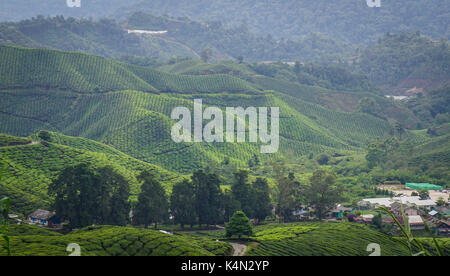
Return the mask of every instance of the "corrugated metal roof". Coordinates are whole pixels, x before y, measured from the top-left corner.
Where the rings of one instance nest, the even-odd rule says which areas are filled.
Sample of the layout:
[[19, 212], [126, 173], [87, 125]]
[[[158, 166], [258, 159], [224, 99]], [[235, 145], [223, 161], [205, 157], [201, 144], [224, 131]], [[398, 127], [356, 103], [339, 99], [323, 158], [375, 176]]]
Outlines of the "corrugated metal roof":
[[32, 218], [38, 219], [45, 220], [49, 219], [55, 215], [55, 213], [46, 210], [38, 209], [29, 216]]
[[423, 224], [423, 220], [422, 220], [421, 216], [417, 216], [419, 215], [415, 216], [408, 216], [409, 225], [410, 224]]
[[384, 198], [373, 198], [363, 199], [363, 201], [368, 202], [372, 204], [377, 204], [383, 206], [390, 207], [393, 203], [398, 202], [399, 202], [406, 205], [407, 204], [414, 204], [418, 206], [435, 206], [436, 202], [433, 200], [420, 200], [420, 197], [416, 196], [411, 196], [413, 197], [404, 197]]
[[437, 213], [438, 215], [438, 212], [434, 210], [433, 210], [428, 213], [428, 214], [432, 216], [436, 215]]

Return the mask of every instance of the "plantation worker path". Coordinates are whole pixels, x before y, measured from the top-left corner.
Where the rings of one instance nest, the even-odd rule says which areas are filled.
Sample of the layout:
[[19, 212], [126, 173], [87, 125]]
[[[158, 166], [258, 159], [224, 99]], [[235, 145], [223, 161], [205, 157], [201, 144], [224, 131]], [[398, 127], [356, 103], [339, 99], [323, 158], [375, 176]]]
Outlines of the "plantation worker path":
[[238, 243], [230, 243], [233, 247], [233, 256], [244, 256], [244, 255], [247, 250], [247, 245]]
[[0, 147], [1, 148], [5, 148], [20, 147], [32, 146], [33, 145], [41, 144], [42, 143], [37, 141], [33, 141], [27, 144], [17, 145], [1, 146]]

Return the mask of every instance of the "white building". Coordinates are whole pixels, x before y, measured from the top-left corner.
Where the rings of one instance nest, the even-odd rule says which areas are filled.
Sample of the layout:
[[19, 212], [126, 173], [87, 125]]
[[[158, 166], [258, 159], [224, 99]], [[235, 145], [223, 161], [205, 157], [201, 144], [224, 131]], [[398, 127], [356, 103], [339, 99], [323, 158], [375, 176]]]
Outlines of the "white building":
[[361, 206], [369, 204], [373, 206], [377, 206], [391, 207], [392, 203], [399, 202], [405, 205], [412, 204], [417, 206], [418, 207], [426, 207], [437, 206], [436, 201], [435, 201], [431, 199], [425, 200], [421, 200], [419, 196], [407, 196], [403, 197], [383, 198], [372, 198], [364, 199], [359, 203]]

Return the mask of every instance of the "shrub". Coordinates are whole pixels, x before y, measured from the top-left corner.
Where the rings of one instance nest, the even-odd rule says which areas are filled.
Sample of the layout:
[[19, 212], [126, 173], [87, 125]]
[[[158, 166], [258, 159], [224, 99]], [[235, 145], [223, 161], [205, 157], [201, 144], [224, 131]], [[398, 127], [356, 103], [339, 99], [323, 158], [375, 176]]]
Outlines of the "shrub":
[[243, 236], [249, 236], [253, 235], [253, 231], [252, 226], [249, 219], [245, 214], [244, 212], [240, 211], [236, 211], [231, 218], [229, 223], [227, 224], [226, 229], [226, 237], [238, 236], [240, 238]]

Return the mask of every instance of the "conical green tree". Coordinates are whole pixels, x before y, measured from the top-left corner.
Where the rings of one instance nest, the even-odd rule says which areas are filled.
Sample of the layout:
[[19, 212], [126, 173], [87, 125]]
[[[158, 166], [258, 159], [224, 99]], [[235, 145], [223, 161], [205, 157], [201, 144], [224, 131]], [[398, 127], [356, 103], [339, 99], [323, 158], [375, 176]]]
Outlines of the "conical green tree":
[[253, 234], [253, 229], [249, 219], [245, 214], [243, 211], [236, 211], [231, 218], [229, 223], [226, 226], [226, 237], [238, 236], [239, 239], [243, 236], [252, 236]]

